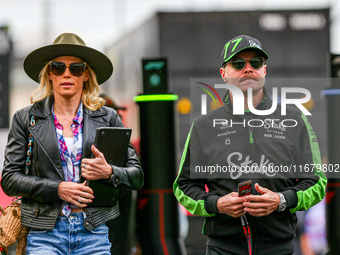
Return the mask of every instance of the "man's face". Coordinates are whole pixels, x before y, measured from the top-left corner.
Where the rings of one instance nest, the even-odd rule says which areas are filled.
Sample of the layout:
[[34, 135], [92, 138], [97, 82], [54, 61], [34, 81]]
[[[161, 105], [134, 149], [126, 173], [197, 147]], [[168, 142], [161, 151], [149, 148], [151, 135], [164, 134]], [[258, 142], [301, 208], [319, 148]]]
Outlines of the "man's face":
[[265, 64], [261, 67], [257, 69], [250, 64], [250, 60], [257, 57], [262, 58], [256, 52], [252, 51], [243, 51], [233, 56], [233, 60], [237, 59], [245, 60], [245, 65], [242, 69], [238, 70], [234, 68], [230, 62], [227, 63], [224, 68], [221, 68], [220, 71], [222, 77], [225, 82], [229, 84], [234, 85], [241, 89], [243, 93], [247, 92], [247, 88], [252, 88], [254, 93], [262, 89], [264, 85], [265, 81], [266, 71], [267, 66]]

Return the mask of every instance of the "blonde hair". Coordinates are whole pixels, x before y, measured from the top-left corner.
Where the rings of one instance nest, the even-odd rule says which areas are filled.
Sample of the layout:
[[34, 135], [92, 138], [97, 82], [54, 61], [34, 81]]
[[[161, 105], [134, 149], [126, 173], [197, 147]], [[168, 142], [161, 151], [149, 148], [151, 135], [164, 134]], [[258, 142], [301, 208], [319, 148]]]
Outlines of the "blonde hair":
[[[84, 83], [82, 97], [82, 102], [85, 107], [90, 110], [94, 111], [105, 105], [105, 100], [99, 96], [99, 84], [98, 84], [95, 72], [87, 65], [88, 75], [89, 73], [89, 79]], [[40, 101], [49, 96], [53, 96], [53, 86], [52, 82], [48, 76], [50, 71], [48, 63], [42, 69], [39, 75], [40, 82], [39, 86], [31, 95], [30, 99], [31, 103], [34, 103]]]

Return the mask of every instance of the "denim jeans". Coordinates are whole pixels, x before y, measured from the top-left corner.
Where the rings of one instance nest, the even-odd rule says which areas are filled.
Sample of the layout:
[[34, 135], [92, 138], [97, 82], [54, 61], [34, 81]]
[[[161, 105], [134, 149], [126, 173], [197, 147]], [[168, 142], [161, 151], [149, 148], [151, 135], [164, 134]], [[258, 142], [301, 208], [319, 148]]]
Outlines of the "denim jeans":
[[80, 255], [87, 254], [106, 255], [110, 255], [110, 251], [111, 245], [108, 238], [108, 228], [104, 223], [91, 231], [86, 230], [83, 226], [84, 218], [85, 213], [73, 213], [68, 217], [62, 216], [58, 216], [56, 226], [51, 230], [42, 230], [31, 229], [27, 238], [27, 255], [38, 255], [45, 254], [52, 255], [56, 254], [61, 255]]

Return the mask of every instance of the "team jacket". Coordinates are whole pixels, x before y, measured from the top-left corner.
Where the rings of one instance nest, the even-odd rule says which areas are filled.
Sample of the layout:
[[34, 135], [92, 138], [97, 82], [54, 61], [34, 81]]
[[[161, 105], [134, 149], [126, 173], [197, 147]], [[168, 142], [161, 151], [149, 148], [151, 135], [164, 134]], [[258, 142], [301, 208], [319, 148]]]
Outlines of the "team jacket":
[[[223, 238], [226, 242], [234, 238], [244, 238], [240, 219], [223, 214], [219, 214], [216, 205], [219, 198], [232, 192], [237, 192], [239, 183], [249, 180], [275, 192], [282, 192], [286, 197], [288, 208], [283, 212], [274, 212], [267, 216], [261, 217], [253, 217], [247, 214], [255, 239], [262, 241], [274, 240], [272, 241], [289, 240], [294, 237], [297, 220], [295, 212], [299, 210], [306, 210], [323, 199], [327, 182], [325, 175], [316, 169], [321, 163], [319, 148], [315, 134], [306, 117], [297, 108], [287, 107], [287, 114], [282, 116], [280, 104], [273, 113], [266, 116], [255, 115], [249, 111], [242, 115], [234, 115], [228, 92], [223, 106], [195, 119], [193, 123], [185, 145], [178, 175], [174, 183], [174, 193], [178, 201], [192, 214], [207, 217], [202, 232], [210, 238]], [[259, 110], [271, 109], [272, 102], [264, 89], [264, 100], [255, 108]], [[254, 188], [252, 194], [258, 194]]]

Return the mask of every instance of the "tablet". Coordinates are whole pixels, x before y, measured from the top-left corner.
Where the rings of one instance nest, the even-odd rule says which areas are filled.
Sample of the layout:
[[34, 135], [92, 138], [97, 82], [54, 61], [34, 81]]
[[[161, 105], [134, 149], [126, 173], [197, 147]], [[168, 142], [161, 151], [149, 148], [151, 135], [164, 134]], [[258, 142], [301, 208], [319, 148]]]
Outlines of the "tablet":
[[96, 134], [95, 141], [94, 145], [103, 153], [105, 158], [108, 163], [113, 165], [120, 166], [124, 166], [126, 161], [128, 148], [132, 131], [131, 128], [121, 127], [102, 127], [97, 129]]
[[[106, 160], [109, 164], [119, 166], [125, 166], [126, 161], [127, 157], [127, 153], [131, 135], [132, 130], [130, 128], [122, 127], [102, 127], [97, 129], [94, 144], [99, 151], [103, 153]], [[111, 181], [105, 180], [97, 180], [93, 181], [87, 180], [85, 184], [93, 189], [95, 198], [94, 197], [93, 202], [88, 204], [88, 207], [111, 207], [116, 205], [118, 199], [119, 193], [119, 189], [112, 186]]]

